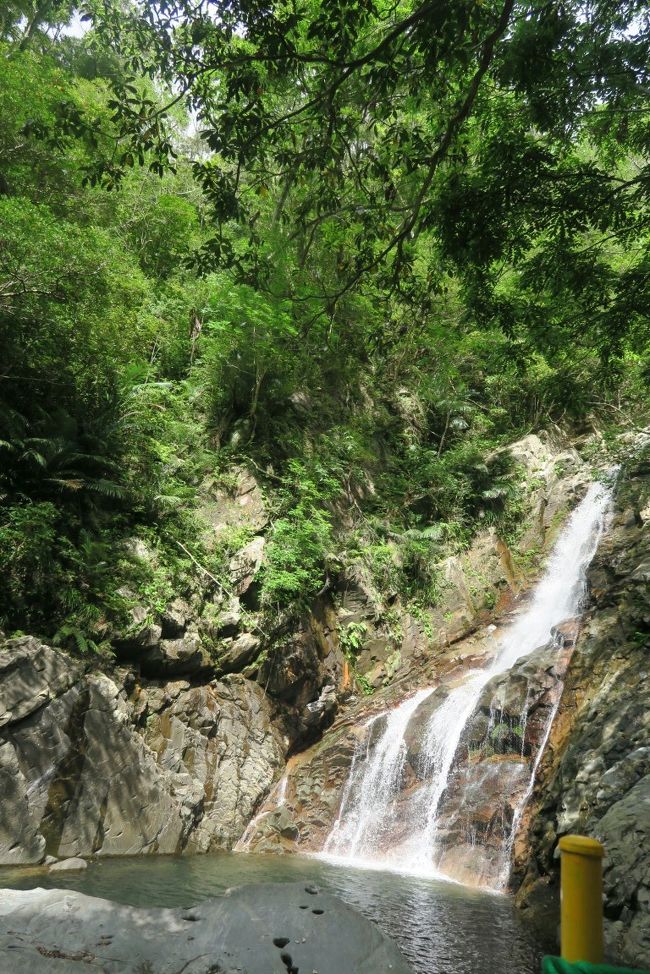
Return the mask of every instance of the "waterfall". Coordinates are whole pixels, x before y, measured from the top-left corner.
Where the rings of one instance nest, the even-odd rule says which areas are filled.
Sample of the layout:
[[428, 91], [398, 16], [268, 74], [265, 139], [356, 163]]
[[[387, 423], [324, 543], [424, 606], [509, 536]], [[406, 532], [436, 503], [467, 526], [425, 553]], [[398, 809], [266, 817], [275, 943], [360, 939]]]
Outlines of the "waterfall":
[[384, 718], [386, 726], [370, 757], [366, 752], [363, 770], [356, 774], [360, 756], [359, 750], [355, 755], [341, 805], [339, 816], [325, 844], [324, 852], [347, 856], [357, 859], [370, 855], [390, 832], [394, 811], [391, 800], [400, 785], [406, 756], [405, 733], [412, 715], [423, 700], [432, 693], [432, 688], [420, 690], [387, 715], [383, 714], [371, 718], [366, 725], [367, 730], [366, 741], [370, 741], [374, 727]]
[[[408, 780], [406, 761], [409, 724], [422, 703], [430, 697], [426, 707], [437, 702], [432, 687], [421, 690], [390, 711], [372, 718], [365, 727], [365, 734], [355, 754], [337, 819], [323, 847], [323, 854], [349, 860], [361, 860], [382, 866], [432, 875], [446, 875], [441, 863], [441, 814], [460, 751], [464, 733], [489, 682], [513, 668], [536, 650], [553, 644], [553, 628], [581, 612], [586, 590], [586, 573], [602, 534], [612, 490], [595, 482], [568, 519], [550, 555], [544, 574], [524, 607], [504, 632], [494, 634], [495, 651], [489, 666], [468, 671], [433, 710], [420, 734], [418, 781]], [[526, 773], [526, 785], [516, 803], [510, 824], [503, 823], [503, 835], [490, 885], [501, 889], [507, 882], [514, 837], [535, 781], [535, 775], [559, 702], [559, 693], [544, 727], [537, 753], [528, 766], [523, 756], [529, 696], [527, 688], [520, 729], [521, 745], [510, 762], [518, 781]], [[475, 851], [476, 839], [473, 829], [467, 847]], [[495, 715], [491, 711], [488, 732], [494, 727]]]

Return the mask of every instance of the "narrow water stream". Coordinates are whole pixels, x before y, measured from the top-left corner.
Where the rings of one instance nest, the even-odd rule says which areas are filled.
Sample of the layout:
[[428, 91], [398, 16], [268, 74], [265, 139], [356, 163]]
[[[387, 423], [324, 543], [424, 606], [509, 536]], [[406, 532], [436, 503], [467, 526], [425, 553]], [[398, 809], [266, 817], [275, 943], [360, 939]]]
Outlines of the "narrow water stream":
[[336, 866], [310, 857], [293, 855], [222, 854], [187, 857], [120, 858], [91, 863], [85, 872], [51, 876], [31, 870], [0, 870], [0, 885], [21, 888], [65, 886], [82, 892], [137, 906], [190, 906], [208, 897], [222, 894], [228, 887], [251, 883], [305, 881], [334, 893], [374, 921], [396, 941], [418, 974], [486, 974], [495, 970], [502, 974], [539, 974], [541, 955], [554, 949], [552, 939], [545, 942], [526, 925], [506, 896], [468, 889], [457, 884], [404, 876], [396, 873]]

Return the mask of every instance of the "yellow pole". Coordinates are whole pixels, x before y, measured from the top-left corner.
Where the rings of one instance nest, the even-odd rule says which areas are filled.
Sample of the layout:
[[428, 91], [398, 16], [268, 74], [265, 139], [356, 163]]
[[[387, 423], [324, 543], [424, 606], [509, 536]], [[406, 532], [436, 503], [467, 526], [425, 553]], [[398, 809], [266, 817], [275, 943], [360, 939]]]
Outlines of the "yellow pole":
[[559, 844], [561, 855], [561, 957], [571, 962], [583, 961], [597, 964], [603, 962], [602, 876], [602, 861], [605, 849], [598, 840], [576, 835], [569, 835], [561, 838]]

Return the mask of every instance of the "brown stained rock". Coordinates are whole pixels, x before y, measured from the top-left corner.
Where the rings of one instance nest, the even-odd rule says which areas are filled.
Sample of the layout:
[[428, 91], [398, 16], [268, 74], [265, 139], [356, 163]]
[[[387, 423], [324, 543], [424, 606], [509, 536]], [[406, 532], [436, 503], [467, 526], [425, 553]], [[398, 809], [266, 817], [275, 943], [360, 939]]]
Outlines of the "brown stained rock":
[[[359, 727], [344, 726], [327, 734], [323, 740], [291, 759], [286, 769], [287, 783], [282, 818], [278, 818], [277, 796], [272, 793], [260, 809], [258, 816], [248, 834], [247, 848], [251, 851], [278, 851], [289, 850], [305, 852], [320, 850], [335, 820], [352, 759], [362, 731]], [[298, 834], [283, 833], [277, 826], [282, 821], [290, 821]]]
[[575, 645], [580, 632], [581, 622], [581, 618], [577, 618], [569, 619], [559, 624], [552, 629], [551, 633], [555, 640], [563, 647], [571, 646]]
[[[318, 702], [327, 686], [333, 687], [336, 695], [335, 700], [338, 706], [338, 688], [342, 687], [344, 660], [335, 626], [335, 615], [330, 601], [325, 597], [317, 600], [311, 612], [298, 621], [293, 632], [270, 649], [267, 659], [262, 663], [257, 678], [258, 682], [270, 696], [279, 701], [285, 715], [286, 728], [295, 749], [313, 741], [315, 724], [307, 706]], [[316, 730], [331, 724], [332, 709], [329, 704], [326, 708], [317, 708], [324, 720], [319, 720]]]

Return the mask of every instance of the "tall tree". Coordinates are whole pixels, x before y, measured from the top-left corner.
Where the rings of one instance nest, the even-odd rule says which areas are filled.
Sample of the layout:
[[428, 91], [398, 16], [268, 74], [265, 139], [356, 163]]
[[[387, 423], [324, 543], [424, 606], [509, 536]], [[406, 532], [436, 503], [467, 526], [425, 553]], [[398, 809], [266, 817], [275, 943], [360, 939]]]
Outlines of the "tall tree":
[[[259, 287], [272, 277], [275, 245], [269, 246], [268, 225], [284, 226], [301, 266], [319, 240], [331, 258], [329, 269], [315, 282], [323, 310], [331, 313], [344, 294], [373, 278], [408, 297], [434, 285], [449, 262], [462, 274], [473, 310], [514, 334], [520, 324], [552, 347], [587, 333], [604, 358], [613, 357], [648, 312], [650, 14], [643, 0], [503, 0], [393, 3], [386, 0], [299, 0], [273, 3], [178, 0], [134, 4], [127, 13], [107, 0], [94, 13], [99, 35], [116, 50], [135, 75], [145, 72], [170, 87], [169, 107], [183, 100], [195, 114], [211, 153], [194, 162], [196, 174], [213, 206], [215, 233], [201, 255], [204, 266], [230, 265]], [[169, 147], [163, 125], [166, 109], [140, 98], [133, 83], [120, 86], [114, 106], [125, 142], [120, 162], [128, 165], [136, 150], [156, 146], [163, 157]]]

